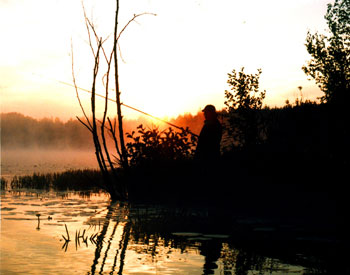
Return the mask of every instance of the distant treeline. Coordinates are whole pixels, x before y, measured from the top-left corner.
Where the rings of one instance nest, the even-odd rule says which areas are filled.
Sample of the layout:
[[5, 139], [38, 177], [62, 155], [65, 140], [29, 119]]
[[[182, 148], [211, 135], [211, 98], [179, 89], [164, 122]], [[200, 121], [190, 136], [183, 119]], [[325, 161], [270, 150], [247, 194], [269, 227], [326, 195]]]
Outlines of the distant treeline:
[[[58, 118], [49, 118], [37, 119], [18, 113], [1, 113], [1, 145], [3, 149], [20, 148], [29, 148], [36, 147], [40, 148], [71, 149], [94, 149], [92, 138], [90, 132], [76, 119], [71, 119], [65, 122], [62, 121]], [[203, 115], [199, 112], [197, 115], [185, 114], [169, 121], [181, 127], [189, 127], [194, 133], [199, 133], [203, 123]], [[125, 119], [124, 124], [125, 132], [130, 132], [137, 129], [135, 128], [141, 124], [148, 128], [156, 127], [152, 122], [146, 118], [141, 118], [133, 120]], [[168, 127], [165, 123], [160, 123], [160, 129]]]
[[[344, 140], [343, 133], [336, 133], [337, 131], [334, 127], [334, 121], [341, 122], [342, 120], [340, 116], [335, 117], [331, 116], [329, 105], [310, 102], [301, 104], [293, 105], [287, 104], [286, 106], [278, 108], [270, 108], [266, 107], [258, 111], [262, 117], [261, 124], [263, 127], [263, 143], [269, 146], [271, 151], [316, 152], [325, 152], [329, 150], [328, 146], [334, 146], [344, 144]], [[50, 118], [36, 119], [17, 113], [1, 113], [1, 145], [3, 149], [36, 147], [41, 148], [94, 149], [91, 133], [76, 119], [71, 119], [65, 122], [57, 118]], [[199, 134], [203, 124], [204, 118], [202, 112], [198, 112], [196, 115], [188, 114], [181, 115], [176, 118], [168, 120], [172, 123], [183, 128], [188, 127], [194, 133]], [[159, 127], [160, 131], [171, 126], [161, 122], [150, 121], [146, 118], [140, 118], [136, 120], [124, 119], [124, 133], [130, 133], [137, 130], [137, 126], [141, 124], [147, 128]], [[237, 144], [238, 140], [226, 131], [223, 138], [222, 146], [225, 147], [230, 144]], [[222, 110], [218, 118], [227, 126], [227, 121], [225, 118], [226, 112]], [[132, 141], [127, 138], [126, 142]], [[110, 140], [111, 144], [112, 145], [114, 141]]]
[[53, 148], [53, 147], [60, 148], [75, 148], [79, 149], [94, 148], [88, 130], [83, 127], [77, 120], [70, 120], [66, 122], [63, 122], [57, 118], [55, 119], [44, 118], [39, 120], [17, 113], [1, 113], [1, 145], [3, 149], [16, 148], [28, 148], [32, 147]]

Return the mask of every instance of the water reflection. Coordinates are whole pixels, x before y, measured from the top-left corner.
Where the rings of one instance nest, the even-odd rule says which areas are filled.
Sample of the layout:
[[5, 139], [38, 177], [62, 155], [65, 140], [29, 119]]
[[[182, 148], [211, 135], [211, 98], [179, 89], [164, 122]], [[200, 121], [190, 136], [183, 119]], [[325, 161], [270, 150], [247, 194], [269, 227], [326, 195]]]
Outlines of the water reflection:
[[[206, 226], [200, 231], [194, 233], [193, 229], [199, 230], [198, 224], [199, 220], [203, 220], [204, 213], [197, 210], [185, 209], [149, 208], [145, 206], [133, 206], [116, 204], [109, 207], [103, 224], [97, 238], [94, 261], [89, 274], [100, 274], [105, 271], [112, 273], [122, 274], [124, 269], [127, 274], [143, 272], [148, 273], [171, 274], [249, 274], [249, 272], [256, 272], [260, 274], [275, 272], [282, 274], [301, 273], [308, 269], [301, 266], [286, 264], [277, 259], [263, 256], [250, 250], [235, 247], [230, 241], [230, 235], [202, 233], [207, 231], [209, 226], [202, 222], [200, 226]], [[196, 224], [189, 223], [191, 219], [197, 220]], [[176, 231], [185, 228], [189, 230], [183, 232]], [[216, 222], [215, 225], [219, 226], [222, 222]], [[217, 228], [217, 232], [225, 231]], [[314, 273], [320, 273], [320, 268]], [[195, 219], [194, 214], [200, 217]], [[92, 224], [91, 219], [87, 222]]]
[[[125, 254], [130, 234], [130, 223], [128, 222], [129, 208], [127, 205], [114, 204], [107, 207], [107, 212], [101, 228], [96, 236], [96, 242], [94, 236], [89, 240], [96, 245], [93, 262], [89, 274], [96, 274], [94, 273], [102, 274], [107, 268], [111, 275], [112, 274], [117, 271], [117, 274], [122, 274], [123, 270]], [[89, 218], [86, 224], [92, 225], [97, 222], [93, 218]]]
[[[103, 194], [82, 197], [71, 193], [14, 193], [6, 192], [1, 194], [1, 258], [0, 273], [50, 274], [68, 274], [73, 270], [79, 274], [272, 274], [299, 274], [303, 273], [316, 274], [327, 272], [325, 264], [315, 261], [306, 254], [300, 254], [298, 259], [292, 257], [286, 258], [286, 250], [291, 249], [286, 242], [281, 241], [280, 248], [286, 246], [275, 254], [267, 249], [259, 250], [255, 248], [261, 240], [253, 240], [250, 245], [238, 241], [243, 238], [242, 231], [236, 232], [230, 216], [212, 213], [210, 209], [192, 208], [183, 208], [125, 204], [120, 203], [110, 204]], [[269, 231], [265, 228], [264, 234]]]

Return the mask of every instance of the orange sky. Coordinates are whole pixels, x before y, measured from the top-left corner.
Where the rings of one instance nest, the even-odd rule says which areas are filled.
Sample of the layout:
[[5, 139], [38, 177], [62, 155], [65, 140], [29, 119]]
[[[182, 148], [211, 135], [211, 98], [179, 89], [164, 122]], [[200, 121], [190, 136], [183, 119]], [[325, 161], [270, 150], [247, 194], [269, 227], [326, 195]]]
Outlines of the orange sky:
[[[256, 73], [259, 67], [263, 72], [260, 79], [260, 88], [267, 91], [265, 103], [270, 106], [281, 105], [288, 99], [293, 101], [298, 92], [297, 86], [303, 86], [304, 98], [313, 99], [321, 94], [313, 81], [308, 81], [301, 68], [310, 57], [304, 47], [307, 30], [323, 32], [326, 28], [324, 17], [329, 0], [295, 0], [291, 1], [271, 0], [248, 0], [244, 1], [232, 0], [120, 0], [120, 28], [135, 14], [145, 12], [157, 13], [157, 17], [145, 15], [130, 25], [120, 40], [123, 59], [120, 63], [120, 83], [122, 91], [122, 101], [130, 105], [155, 115], [172, 117], [185, 112], [195, 113], [209, 103], [215, 104], [219, 109], [224, 106], [224, 92], [227, 87], [227, 73], [244, 66], [247, 73]], [[92, 56], [88, 44], [80, 0], [60, 1], [56, 0], [0, 0], [0, 20], [2, 39], [0, 47], [0, 72], [1, 112], [18, 112], [38, 118], [47, 117], [58, 117], [64, 120], [81, 114], [74, 89], [55, 80], [71, 82], [71, 41], [73, 41], [76, 74], [78, 85], [84, 88], [91, 88]], [[93, 20], [100, 36], [105, 37], [113, 32], [114, 8], [114, 1], [84, 0], [87, 12]], [[83, 103], [89, 110], [89, 95], [81, 92]], [[140, 115], [132, 111], [124, 110], [125, 117], [133, 118]]]

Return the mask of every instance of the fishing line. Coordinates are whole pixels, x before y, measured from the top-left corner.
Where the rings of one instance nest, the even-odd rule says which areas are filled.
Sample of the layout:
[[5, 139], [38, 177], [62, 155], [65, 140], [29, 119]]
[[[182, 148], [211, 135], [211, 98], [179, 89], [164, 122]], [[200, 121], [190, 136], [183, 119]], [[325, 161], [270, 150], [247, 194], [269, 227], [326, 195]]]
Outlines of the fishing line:
[[[194, 136], [198, 137], [198, 135], [191, 132], [192, 131], [187, 130], [182, 127], [176, 125], [170, 122], [155, 116], [136, 108], [131, 106], [124, 103], [121, 103], [121, 105], [145, 115], [162, 122], [180, 130], [185, 131], [189, 133]], [[60, 83], [65, 85], [70, 86], [89, 93], [92, 94], [92, 93], [90, 90], [79, 87], [74, 85], [70, 83], [55, 79], [51, 78], [45, 77], [46, 78]], [[107, 98], [106, 97], [100, 94], [96, 93], [94, 94], [97, 96], [105, 99]], [[109, 98], [106, 99], [116, 103], [116, 100]], [[32, 73], [35, 75], [37, 75], [44, 78], [44, 76], [38, 74]]]

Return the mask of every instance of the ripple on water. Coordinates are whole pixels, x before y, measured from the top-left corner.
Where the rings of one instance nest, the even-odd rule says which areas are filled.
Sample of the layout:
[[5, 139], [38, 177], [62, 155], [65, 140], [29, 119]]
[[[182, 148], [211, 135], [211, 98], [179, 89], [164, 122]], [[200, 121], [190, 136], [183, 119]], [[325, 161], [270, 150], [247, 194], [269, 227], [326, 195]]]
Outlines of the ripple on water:
[[10, 218], [12, 217], [8, 218], [7, 217], [3, 219], [7, 220], [11, 220], [24, 221], [33, 220], [37, 220], [33, 218], [26, 218], [20, 217], [16, 217]]
[[15, 208], [8, 207], [4, 207], [0, 209], [2, 210], [0, 211], [11, 211], [17, 209]]
[[20, 213], [18, 212], [10, 212], [6, 213], [3, 213], [0, 215], [5, 216], [14, 216]]
[[15, 202], [11, 203], [7, 203], [10, 205], [28, 205], [28, 203], [18, 202]]
[[26, 211], [25, 210], [24, 215], [33, 215], [34, 216], [38, 214], [40, 212], [38, 211]]

